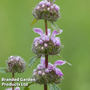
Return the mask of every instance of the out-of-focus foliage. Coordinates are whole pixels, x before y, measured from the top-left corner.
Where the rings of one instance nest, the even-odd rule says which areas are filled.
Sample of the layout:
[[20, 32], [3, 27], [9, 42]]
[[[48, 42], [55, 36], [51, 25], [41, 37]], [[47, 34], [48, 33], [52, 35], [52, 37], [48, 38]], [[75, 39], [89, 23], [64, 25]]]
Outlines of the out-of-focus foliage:
[[[66, 65], [60, 67], [59, 65], [58, 68], [60, 68], [64, 74], [64, 78], [61, 83], [57, 85], [62, 89], [60, 90], [90, 90], [90, 39], [90, 14], [90, 0], [56, 0], [55, 4], [56, 3], [61, 8], [60, 13], [61, 11], [61, 19], [58, 19], [57, 23], [60, 29], [63, 29], [63, 33], [61, 35], [57, 35], [60, 37], [62, 44], [63, 45], [65, 46], [60, 53], [61, 55], [64, 59], [72, 64], [72, 66]], [[44, 21], [42, 20], [39, 21], [32, 26], [30, 26], [31, 23], [34, 17], [33, 17], [31, 13], [36, 4], [39, 4], [37, 3], [41, 1], [39, 0], [0, 0], [0, 67], [5, 67], [6, 65], [6, 61], [10, 55], [18, 55], [22, 57], [26, 60], [27, 64], [27, 69], [24, 73], [20, 74], [15, 74], [15, 78], [19, 78], [23, 77], [24, 78], [28, 78], [32, 76], [32, 70], [35, 69], [40, 60], [36, 60], [35, 64], [30, 68], [28, 68], [28, 63], [30, 58], [34, 56], [36, 56], [32, 53], [31, 49], [31, 45], [33, 41], [34, 38], [38, 36], [38, 35], [33, 32], [32, 28], [36, 27], [37, 28], [41, 28], [44, 30], [45, 30]], [[34, 90], [36, 89], [43, 90], [43, 85], [39, 86], [40, 85], [32, 85], [30, 88], [30, 90]], [[2, 75], [0, 72], [0, 79], [3, 77], [4, 78], [12, 78], [11, 73], [5, 73], [7, 74], [2, 73]], [[49, 62], [53, 63], [56, 61], [54, 60], [59, 60], [59, 57], [55, 56], [52, 59], [52, 56], [49, 57]], [[2, 90], [4, 90], [8, 87], [2, 87], [2, 82], [0, 81], [0, 89]], [[50, 24], [48, 22], [48, 27], [51, 28]], [[25, 87], [21, 87], [21, 90], [24, 88]]]

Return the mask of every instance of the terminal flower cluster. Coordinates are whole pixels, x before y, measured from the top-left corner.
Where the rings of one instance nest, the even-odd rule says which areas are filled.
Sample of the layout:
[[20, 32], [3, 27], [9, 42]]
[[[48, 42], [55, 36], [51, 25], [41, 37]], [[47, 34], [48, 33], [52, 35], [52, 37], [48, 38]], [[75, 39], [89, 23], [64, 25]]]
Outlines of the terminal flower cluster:
[[33, 71], [33, 79], [34, 77], [36, 81], [34, 82], [41, 84], [53, 83], [57, 83], [55, 84], [60, 83], [61, 79], [63, 75], [63, 74], [60, 69], [55, 66], [59, 65], [63, 65], [67, 62], [61, 60], [57, 60], [54, 64], [48, 63], [48, 67], [46, 69], [45, 66], [45, 58], [41, 57], [41, 64], [38, 65], [36, 70], [35, 68]]
[[61, 34], [62, 30], [60, 29], [58, 33], [55, 29], [52, 33], [52, 36], [51, 33], [50, 29], [48, 29], [48, 35], [45, 35], [42, 30], [43, 29], [37, 28], [32, 29], [34, 30], [34, 32], [40, 35], [40, 37], [36, 37], [34, 40], [32, 47], [32, 49], [33, 53], [40, 56], [48, 54], [46, 55], [55, 55], [59, 53], [61, 51], [62, 47], [60, 40], [60, 38], [59, 37], [55, 37], [56, 35]]
[[40, 2], [39, 3], [34, 9], [32, 13], [35, 18], [39, 20], [40, 19], [44, 19], [50, 21], [56, 21], [60, 16], [60, 11], [59, 13], [60, 7], [55, 4], [51, 3], [53, 2], [47, 2], [49, 1], [45, 0]]
[[19, 56], [10, 56], [8, 61], [7, 62], [7, 67], [9, 71], [10, 72], [15, 73], [16, 72], [21, 73], [25, 71], [26, 65], [25, 61], [23, 60], [24, 59]]

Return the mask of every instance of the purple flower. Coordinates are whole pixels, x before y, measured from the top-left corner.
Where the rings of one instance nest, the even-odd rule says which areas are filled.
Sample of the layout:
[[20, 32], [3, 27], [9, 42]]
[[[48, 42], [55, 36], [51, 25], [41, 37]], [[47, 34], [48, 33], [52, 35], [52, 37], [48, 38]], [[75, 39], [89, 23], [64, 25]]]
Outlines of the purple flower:
[[[21, 90], [19, 89], [21, 88], [17, 87], [13, 90]], [[4, 89], [7, 90], [12, 90], [12, 88], [7, 88], [9, 89]]]
[[60, 76], [63, 76], [63, 74], [59, 68], [55, 68], [55, 73]]
[[40, 4], [38, 5], [43, 5], [44, 3], [44, 1], [42, 1], [38, 3]]
[[40, 71], [38, 71], [39, 76], [41, 74], [43, 73]]
[[45, 58], [41, 57], [41, 63], [45, 69]]
[[54, 6], [51, 6], [51, 9], [54, 9]]
[[36, 37], [34, 40], [34, 44], [35, 42], [40, 40], [40, 37]]
[[[59, 37], [55, 37], [56, 35], [61, 34], [63, 30], [60, 29], [59, 32], [55, 30], [52, 32], [52, 36], [51, 33], [50, 29], [48, 29], [48, 35], [45, 35], [42, 30], [43, 29], [37, 28], [35, 28], [33, 29], [35, 33], [39, 34], [41, 37], [38, 37], [34, 39], [34, 43], [35, 42], [41, 39], [45, 41], [49, 41], [50, 39], [51, 38], [51, 39], [55, 45], [61, 46], [60, 45], [60, 38]], [[43, 43], [41, 40], [40, 43]], [[51, 34], [51, 37], [50, 36]]]
[[33, 72], [36, 72], [36, 69], [34, 69]]
[[[26, 64], [24, 60], [24, 59], [19, 56], [10, 56], [8, 61], [7, 62], [7, 67], [9, 72], [14, 72], [15, 73], [16, 72], [21, 73], [25, 71], [26, 69]], [[16, 68], [17, 68], [17, 69], [16, 70]]]
[[51, 38], [51, 39], [55, 45], [61, 46], [60, 45], [60, 38], [59, 37], [55, 37], [56, 35], [61, 34], [63, 30], [60, 29], [58, 33], [55, 29], [52, 33]]
[[59, 6], [55, 6], [56, 11], [59, 11], [60, 7], [59, 9]]
[[50, 6], [50, 2], [46, 2], [46, 6]]
[[67, 61], [57, 60], [54, 64], [54, 66], [59, 65], [64, 65], [66, 62]]
[[20, 90], [20, 88], [18, 87], [16, 87], [15, 90]]
[[49, 46], [45, 43], [44, 46], [45, 47]]
[[51, 40], [50, 39], [49, 36], [48, 36], [44, 34], [41, 36], [42, 40], [47, 41]]
[[35, 28], [33, 29], [35, 32], [36, 33], [40, 35], [43, 35], [43, 31], [39, 28]]
[[45, 74], [43, 71], [42, 75], [44, 76]]
[[46, 71], [44, 72], [49, 73], [49, 70], [47, 69], [44, 70]]
[[43, 44], [43, 41], [41, 40], [39, 40], [39, 44]]
[[[33, 28], [34, 32], [40, 35], [41, 36], [45, 35], [42, 30], [43, 29], [37, 28]], [[48, 29], [48, 35], [46, 36], [50, 36], [51, 32], [50, 30], [52, 29]]]
[[34, 77], [37, 73], [35, 72], [33, 73]]
[[[63, 76], [63, 74], [60, 69], [55, 66], [59, 65], [63, 65], [67, 62], [66, 61], [58, 60], [54, 63], [54, 65], [50, 63], [48, 63], [48, 68], [45, 69], [45, 72], [48, 73], [53, 70], [54, 70], [57, 75], [62, 76]], [[45, 58], [41, 57], [41, 64], [39, 64], [37, 68], [38, 70], [38, 67], [42, 66], [40, 69], [46, 68], [45, 67]], [[42, 67], [43, 67], [44, 68], [42, 68]]]
[[37, 67], [37, 69], [43, 69], [44, 68], [42, 64], [39, 64]]

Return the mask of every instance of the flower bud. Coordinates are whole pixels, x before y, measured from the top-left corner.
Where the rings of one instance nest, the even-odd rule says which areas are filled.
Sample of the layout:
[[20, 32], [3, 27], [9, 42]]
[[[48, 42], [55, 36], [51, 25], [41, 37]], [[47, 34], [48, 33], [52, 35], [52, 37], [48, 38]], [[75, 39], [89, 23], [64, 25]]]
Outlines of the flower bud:
[[25, 71], [26, 65], [25, 61], [23, 60], [24, 59], [19, 56], [10, 56], [8, 62], [7, 60], [7, 65], [9, 72], [13, 72], [14, 74], [16, 72], [21, 73]]
[[[60, 10], [59, 6], [55, 5], [57, 4], [53, 4], [50, 2], [46, 1], [43, 1], [39, 2], [39, 3], [34, 9], [32, 13], [35, 18], [39, 20], [42, 19], [44, 19], [50, 21], [56, 21], [60, 16], [59, 8]], [[50, 9], [51, 9], [51, 10], [50, 11]]]
[[41, 75], [43, 73], [40, 71], [38, 71], [38, 74]]

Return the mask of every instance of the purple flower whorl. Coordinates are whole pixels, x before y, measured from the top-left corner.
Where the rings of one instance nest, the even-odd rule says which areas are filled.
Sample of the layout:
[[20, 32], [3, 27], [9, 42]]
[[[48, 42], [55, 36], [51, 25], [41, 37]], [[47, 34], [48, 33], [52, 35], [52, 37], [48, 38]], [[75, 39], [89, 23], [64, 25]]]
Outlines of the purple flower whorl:
[[50, 21], [56, 21], [60, 16], [60, 14], [59, 9], [60, 9], [58, 5], [57, 7], [57, 5], [47, 1], [48, 0], [46, 0], [39, 2], [39, 3], [34, 9], [32, 13], [35, 18], [39, 20], [40, 19], [44, 19]]
[[26, 65], [25, 61], [23, 60], [24, 59], [19, 56], [10, 56], [8, 61], [7, 62], [7, 67], [9, 71], [10, 72], [15, 73], [16, 72], [21, 73], [25, 71]]
[[37, 67], [37, 69], [33, 70], [33, 76], [32, 77], [36, 80], [35, 83], [44, 84], [44, 85], [48, 83], [53, 83], [57, 84], [61, 82], [61, 77], [62, 79], [63, 74], [60, 69], [55, 66], [58, 65], [62, 65], [66, 63], [65, 61], [59, 60], [54, 63], [54, 65], [50, 63], [48, 63], [48, 68], [45, 68], [45, 58], [42, 58], [41, 56], [41, 65], [40, 63]]
[[32, 29], [36, 32], [34, 33], [38, 33], [40, 36], [41, 37], [36, 37], [34, 40], [32, 47], [32, 52], [38, 56], [41, 56], [39, 57], [46, 55], [55, 55], [59, 53], [61, 51], [62, 47], [60, 40], [60, 38], [58, 37], [54, 37], [57, 35], [61, 33], [62, 31], [61, 29], [58, 33], [55, 29], [52, 33], [52, 36], [51, 33], [50, 29], [48, 29], [48, 35], [45, 35], [42, 30], [38, 28], [36, 28]]

